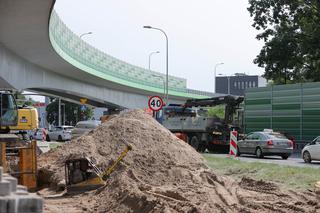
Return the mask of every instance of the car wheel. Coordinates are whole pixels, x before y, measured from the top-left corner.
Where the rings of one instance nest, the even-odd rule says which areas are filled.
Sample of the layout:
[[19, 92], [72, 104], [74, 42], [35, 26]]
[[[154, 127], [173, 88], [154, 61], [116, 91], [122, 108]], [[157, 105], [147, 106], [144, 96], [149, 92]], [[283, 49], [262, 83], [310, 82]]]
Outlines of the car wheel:
[[62, 136], [60, 134], [58, 137], [58, 141], [63, 141], [62, 138]]
[[305, 163], [311, 163], [311, 156], [309, 152], [307, 151], [306, 150], [303, 154], [303, 159]]
[[283, 155], [281, 156], [283, 160], [287, 160], [289, 156], [290, 155]]
[[260, 147], [259, 146], [256, 150], [256, 152], [255, 152], [257, 157], [259, 158], [263, 158], [263, 153]]
[[50, 138], [48, 134], [46, 137], [46, 141], [50, 142]]
[[33, 136], [28, 137], [31, 139], [29, 140], [33, 140]]
[[193, 136], [190, 141], [190, 145], [196, 150], [198, 151], [199, 149], [200, 142], [199, 141], [197, 137], [198, 136]]
[[236, 156], [240, 157], [239, 156], [241, 155], [239, 147], [237, 145], [237, 152]]

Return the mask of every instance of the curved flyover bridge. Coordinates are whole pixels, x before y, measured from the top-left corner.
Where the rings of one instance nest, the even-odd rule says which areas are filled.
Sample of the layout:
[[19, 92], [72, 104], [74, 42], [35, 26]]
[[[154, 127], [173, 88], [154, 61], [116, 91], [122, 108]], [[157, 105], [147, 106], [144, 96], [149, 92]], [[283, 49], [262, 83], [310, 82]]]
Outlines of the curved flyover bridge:
[[[55, 1], [51, 0], [30, 0], [26, 1], [16, 0], [0, 0], [0, 88], [8, 87], [20, 90], [29, 90], [53, 96], [58, 96], [73, 101], [78, 101], [82, 98], [87, 98], [90, 105], [101, 107], [140, 108], [146, 108], [148, 95], [163, 95], [163, 81], [159, 78], [164, 78], [164, 75], [124, 62], [105, 53], [84, 42], [65, 25], [53, 9]], [[181, 102], [189, 98], [206, 98], [215, 94], [187, 89], [186, 84], [186, 79], [169, 76], [169, 102]]]

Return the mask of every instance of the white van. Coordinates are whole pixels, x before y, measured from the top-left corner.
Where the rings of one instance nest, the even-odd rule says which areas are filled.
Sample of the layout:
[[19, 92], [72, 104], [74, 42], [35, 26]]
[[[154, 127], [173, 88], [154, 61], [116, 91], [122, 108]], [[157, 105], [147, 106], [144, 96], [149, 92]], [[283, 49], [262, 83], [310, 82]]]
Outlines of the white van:
[[79, 137], [85, 133], [90, 131], [90, 130], [94, 129], [100, 125], [101, 123], [101, 121], [95, 120], [90, 120], [88, 121], [81, 121], [77, 123], [75, 127], [72, 131], [72, 139]]

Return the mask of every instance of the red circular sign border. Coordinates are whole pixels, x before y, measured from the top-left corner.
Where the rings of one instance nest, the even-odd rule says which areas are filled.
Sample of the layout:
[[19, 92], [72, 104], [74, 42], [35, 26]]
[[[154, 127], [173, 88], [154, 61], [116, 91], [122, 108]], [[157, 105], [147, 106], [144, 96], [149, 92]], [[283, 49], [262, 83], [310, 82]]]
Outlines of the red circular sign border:
[[[164, 103], [161, 97], [159, 96], [151, 96], [148, 101], [148, 105], [149, 109], [151, 109], [153, 111], [159, 111], [163, 108], [164, 104]], [[161, 107], [157, 110], [153, 110], [150, 104], [151, 99], [154, 99], [152, 98], [156, 98], [160, 99], [161, 103]]]

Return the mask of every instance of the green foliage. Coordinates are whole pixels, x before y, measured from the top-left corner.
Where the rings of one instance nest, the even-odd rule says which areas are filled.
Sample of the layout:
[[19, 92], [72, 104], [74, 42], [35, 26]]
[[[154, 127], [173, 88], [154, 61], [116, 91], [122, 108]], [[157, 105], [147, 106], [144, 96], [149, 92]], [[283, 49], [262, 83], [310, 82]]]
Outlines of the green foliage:
[[319, 168], [302, 167], [286, 166], [269, 163], [251, 162], [247, 162], [226, 157], [218, 157], [211, 154], [205, 154], [203, 155], [206, 160], [209, 167], [219, 174], [231, 176], [237, 179], [241, 179], [243, 177], [249, 177], [258, 180], [270, 181], [278, 183], [283, 187], [287, 189], [291, 189], [296, 190], [303, 191], [307, 189], [312, 189], [314, 184], [319, 180], [320, 172]]
[[28, 98], [20, 92], [17, 91], [15, 94], [16, 100], [16, 104], [19, 106], [28, 105], [26, 106], [31, 106], [36, 102], [30, 98]]
[[[91, 118], [93, 114], [93, 110], [89, 107], [88, 108], [87, 106], [85, 111], [81, 111], [81, 105], [80, 105], [73, 103], [62, 101], [60, 102], [62, 103], [61, 110], [61, 120], [63, 123], [63, 114], [65, 110], [65, 124], [68, 125], [74, 125], [79, 121], [83, 120], [87, 120]], [[47, 111], [47, 120], [49, 124], [52, 124], [56, 126], [58, 125], [58, 100], [55, 100], [49, 104], [46, 109]]]
[[225, 109], [224, 105], [217, 105], [219, 106], [211, 107], [208, 109], [208, 113], [207, 113], [209, 117], [217, 117], [223, 119], [224, 119], [225, 113]]
[[254, 22], [252, 26], [260, 32], [256, 38], [265, 42], [265, 43], [259, 54], [253, 62], [259, 66], [265, 69], [264, 76], [269, 80], [273, 80], [274, 84], [282, 84], [309, 81], [320, 81], [320, 41], [319, 37], [320, 33], [320, 1], [316, 0], [276, 0], [249, 0], [249, 6], [248, 10]]

